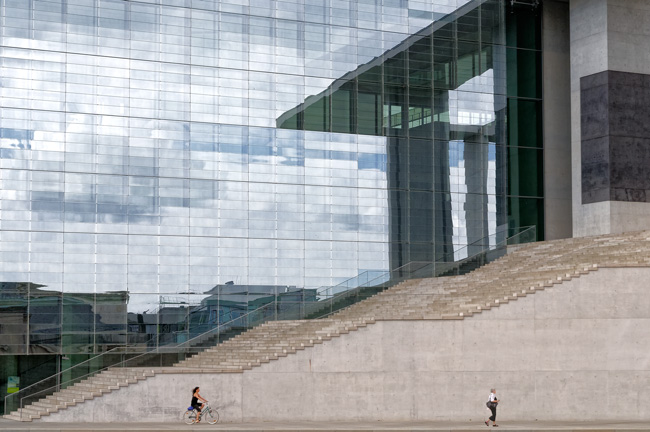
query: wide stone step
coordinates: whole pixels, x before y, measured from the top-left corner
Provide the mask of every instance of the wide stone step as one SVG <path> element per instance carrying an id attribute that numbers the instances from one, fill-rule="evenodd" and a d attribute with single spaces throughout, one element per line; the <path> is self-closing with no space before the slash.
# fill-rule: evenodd
<path id="1" fill-rule="evenodd" d="M 11 413 L 11 414 L 4 415 L 3 418 L 10 420 L 26 422 L 28 422 L 32 421 L 31 416 L 19 416 L 21 415 L 15 413 Z"/>

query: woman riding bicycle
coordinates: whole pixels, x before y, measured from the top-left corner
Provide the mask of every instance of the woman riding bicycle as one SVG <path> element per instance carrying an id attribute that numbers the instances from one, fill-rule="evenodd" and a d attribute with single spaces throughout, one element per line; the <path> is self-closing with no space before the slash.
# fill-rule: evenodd
<path id="1" fill-rule="evenodd" d="M 192 396 L 191 403 L 192 408 L 197 411 L 196 422 L 200 422 L 200 414 L 204 406 L 205 405 L 199 402 L 207 402 L 207 400 L 202 397 L 199 393 L 199 387 L 195 387 L 192 392 Z"/>

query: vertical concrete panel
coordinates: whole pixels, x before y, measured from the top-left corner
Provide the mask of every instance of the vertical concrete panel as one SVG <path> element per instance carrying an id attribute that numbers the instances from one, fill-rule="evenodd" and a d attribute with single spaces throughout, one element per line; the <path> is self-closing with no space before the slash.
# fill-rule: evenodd
<path id="1" fill-rule="evenodd" d="M 544 78 L 543 93 L 544 177 L 545 234 L 547 240 L 572 237 L 571 165 L 571 126 L 570 97 L 570 47 L 569 24 L 569 1 L 550 0 L 544 3 L 543 12 L 543 74 Z"/>
<path id="2" fill-rule="evenodd" d="M 608 224 L 608 217 L 594 217 L 581 203 L 582 192 L 581 139 L 580 78 L 607 70 L 607 0 L 570 0 L 570 25 L 571 117 L 572 214 L 573 220 L 573 236 L 584 236 L 601 229 L 606 233 L 608 229 L 601 226 Z"/>

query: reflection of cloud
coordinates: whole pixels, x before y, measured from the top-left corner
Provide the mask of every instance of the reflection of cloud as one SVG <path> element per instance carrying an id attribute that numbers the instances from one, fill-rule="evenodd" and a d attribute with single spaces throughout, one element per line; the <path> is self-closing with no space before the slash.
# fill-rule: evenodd
<path id="1" fill-rule="evenodd" d="M 435 23 L 446 23 L 449 15 L 472 1 L 456 0 L 442 4 L 402 2 L 397 6 L 367 6 L 355 21 L 332 17 L 332 23 L 309 22 L 309 16 L 304 17 L 306 23 L 299 27 L 296 21 L 198 9 L 188 21 L 193 47 L 203 47 L 204 55 L 188 56 L 188 45 L 171 46 L 172 50 L 161 49 L 158 55 L 141 50 L 130 50 L 113 46 L 123 57 L 91 55 L 75 51 L 73 46 L 34 38 L 35 34 L 29 33 L 31 50 L 22 49 L 26 42 L 21 38 L 5 36 L 2 43 L 6 47 L 3 55 L 30 71 L 29 80 L 24 80 L 24 73 L 4 74 L 3 89 L 7 98 L 20 98 L 23 91 L 32 93 L 28 99 L 43 100 L 36 92 L 48 94 L 47 104 L 52 106 L 54 111 L 64 111 L 75 117 L 77 113 L 122 116 L 156 113 L 152 117 L 187 120 L 185 113 L 191 112 L 200 122 L 266 126 L 274 126 L 276 118 L 311 96 L 326 90 L 336 79 L 394 48 L 411 35 Z M 125 20 L 113 20 L 121 27 L 124 22 L 134 23 L 128 29 L 109 27 L 114 34 L 113 41 L 144 40 L 156 47 L 158 42 L 151 42 L 151 35 L 161 31 L 156 23 L 144 24 L 130 17 L 137 15 L 134 10 L 124 10 Z M 95 38 L 76 33 L 79 46 L 92 46 L 97 43 Z M 150 5 L 154 21 L 163 15 L 159 5 Z M 232 23 L 227 28 L 218 31 L 216 23 L 225 20 Z M 215 40 L 221 33 L 232 36 L 221 41 L 217 50 Z M 78 84 L 66 94 L 65 82 Z M 124 88 L 125 82 L 129 97 L 120 96 L 118 91 Z M 105 18 L 92 23 L 104 28 Z M 174 106 L 171 101 L 185 105 L 181 110 Z M 36 58 L 34 51 L 48 53 Z M 84 79 L 73 80 L 69 78 L 78 75 Z M 161 83 L 160 87 L 150 85 L 157 81 Z M 262 28 L 267 30 L 263 36 L 259 33 Z M 195 64 L 184 64 L 193 58 Z M 73 67 L 65 68 L 67 61 Z M 51 97 L 58 92 L 60 97 Z"/>
<path id="2" fill-rule="evenodd" d="M 13 148 L 25 150 L 31 149 L 31 144 L 34 139 L 35 131 L 31 130 L 9 128 L 5 127 L 0 129 L 0 148 Z"/>

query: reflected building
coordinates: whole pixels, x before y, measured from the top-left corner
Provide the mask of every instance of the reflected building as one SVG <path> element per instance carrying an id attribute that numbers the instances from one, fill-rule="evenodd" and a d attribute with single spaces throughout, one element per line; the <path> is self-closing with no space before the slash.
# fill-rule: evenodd
<path id="1" fill-rule="evenodd" d="M 28 354 L 60 354 L 63 345 L 70 348 L 66 350 L 68 354 L 93 352 L 96 346 L 100 346 L 105 350 L 126 344 L 126 332 L 125 321 L 127 312 L 128 292 L 124 291 L 100 293 L 77 293 L 63 296 L 60 291 L 49 290 L 46 286 L 30 283 L 0 282 L 0 313 L 2 328 L 0 334 L 0 352 Z M 75 347 L 74 352 L 70 347 Z"/>
<path id="2" fill-rule="evenodd" d="M 21 374 L 23 385 L 116 346 L 159 346 L 182 341 L 232 315 L 260 306 L 271 297 L 290 303 L 315 297 L 317 290 L 365 275 L 380 274 L 412 261 L 455 260 L 472 252 L 465 246 L 506 229 L 535 225 L 543 239 L 541 104 L 541 9 L 526 1 L 484 0 L 268 0 L 263 2 L 214 0 L 127 1 L 119 0 L 6 0 L 0 3 L 0 280 L 4 281 L 0 311 L 0 392 L 6 375 Z"/>
<path id="3" fill-rule="evenodd" d="M 222 285 L 218 285 L 206 292 L 204 298 L 195 304 L 188 304 L 187 297 L 173 296 L 161 296 L 159 308 L 141 313 L 129 313 L 128 319 L 130 340 L 132 345 L 151 347 L 188 342 L 204 333 L 218 328 L 223 333 L 233 327 L 242 327 L 246 325 L 248 314 L 257 312 L 255 318 L 270 317 L 278 314 L 285 315 L 293 310 L 298 309 L 305 303 L 316 301 L 316 290 L 284 286 L 269 286 L 265 285 L 245 286 L 227 283 Z"/>
<path id="4" fill-rule="evenodd" d="M 504 9 L 500 2 L 474 1 L 465 4 L 457 10 L 406 39 L 380 56 L 337 79 L 327 89 L 279 117 L 276 124 L 279 128 L 374 135 L 386 137 L 387 158 L 381 161 L 387 171 L 390 268 L 395 269 L 412 262 L 453 261 L 457 250 L 507 230 L 506 197 L 507 170 L 506 165 L 506 59 Z M 471 248 L 462 252 L 465 256 L 474 252 Z"/>

